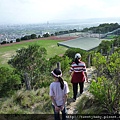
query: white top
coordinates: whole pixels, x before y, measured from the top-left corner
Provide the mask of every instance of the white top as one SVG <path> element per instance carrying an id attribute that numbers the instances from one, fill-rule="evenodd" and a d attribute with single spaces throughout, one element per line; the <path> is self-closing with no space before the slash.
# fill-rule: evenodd
<path id="1" fill-rule="evenodd" d="M 64 95 L 70 92 L 69 91 L 68 85 L 66 81 L 64 81 L 64 89 L 62 90 L 60 86 L 60 82 L 52 82 L 50 85 L 50 90 L 49 95 L 54 97 L 55 103 L 56 101 L 57 106 L 59 106 L 63 105 L 64 99 Z M 52 104 L 53 104 L 53 103 L 52 102 Z"/>

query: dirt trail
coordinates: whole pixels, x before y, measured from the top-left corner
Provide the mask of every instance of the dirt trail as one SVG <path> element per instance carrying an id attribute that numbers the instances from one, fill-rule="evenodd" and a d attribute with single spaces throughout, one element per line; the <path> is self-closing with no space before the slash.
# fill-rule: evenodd
<path id="1" fill-rule="evenodd" d="M 68 99 L 67 112 L 69 114 L 76 114 L 77 112 L 76 108 L 77 106 L 78 100 L 79 102 L 83 95 L 91 96 L 90 95 L 89 91 L 88 93 L 88 88 L 90 84 L 90 81 L 89 83 L 85 82 L 84 85 L 84 90 L 83 94 L 79 96 L 79 94 L 75 102 L 74 103 L 72 99 Z M 91 81 L 93 71 L 95 70 L 91 67 L 92 68 L 87 68 L 88 80 Z"/>

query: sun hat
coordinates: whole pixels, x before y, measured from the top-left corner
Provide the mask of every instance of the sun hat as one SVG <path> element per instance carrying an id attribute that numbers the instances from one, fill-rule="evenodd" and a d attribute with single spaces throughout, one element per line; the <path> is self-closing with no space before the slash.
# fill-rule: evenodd
<path id="1" fill-rule="evenodd" d="M 81 57 L 80 53 L 76 53 L 75 56 L 75 58 L 81 58 Z"/>

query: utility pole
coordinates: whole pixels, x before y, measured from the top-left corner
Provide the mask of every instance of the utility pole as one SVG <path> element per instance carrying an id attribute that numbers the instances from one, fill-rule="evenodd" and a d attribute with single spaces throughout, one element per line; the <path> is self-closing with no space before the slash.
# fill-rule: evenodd
<path id="1" fill-rule="evenodd" d="M 61 69 L 61 63 L 59 62 L 57 62 L 57 68 L 60 69 Z"/>

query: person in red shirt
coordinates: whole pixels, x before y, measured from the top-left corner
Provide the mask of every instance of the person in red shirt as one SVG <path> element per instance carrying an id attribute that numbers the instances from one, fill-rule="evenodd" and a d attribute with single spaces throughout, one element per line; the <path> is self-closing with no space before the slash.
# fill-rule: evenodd
<path id="1" fill-rule="evenodd" d="M 71 77 L 71 81 L 73 88 L 73 97 L 74 101 L 76 101 L 78 89 L 78 83 L 80 87 L 80 94 L 84 93 L 83 92 L 84 85 L 85 79 L 88 83 L 87 71 L 86 70 L 86 66 L 84 62 L 82 61 L 81 60 L 81 55 L 78 53 L 76 53 L 75 56 L 75 60 L 72 64 L 70 69 L 70 73 L 72 78 Z"/>

